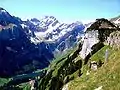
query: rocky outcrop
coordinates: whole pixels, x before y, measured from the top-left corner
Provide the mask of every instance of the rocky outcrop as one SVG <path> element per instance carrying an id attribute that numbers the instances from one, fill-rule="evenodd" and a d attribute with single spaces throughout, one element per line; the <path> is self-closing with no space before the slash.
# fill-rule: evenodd
<path id="1" fill-rule="evenodd" d="M 67 84 L 63 86 L 62 90 L 70 90 L 68 88 L 68 84 Z"/>
<path id="2" fill-rule="evenodd" d="M 119 51 L 120 47 L 120 31 L 116 31 L 116 32 L 111 33 L 109 37 L 107 38 L 106 43 L 115 49 L 118 49 Z"/>
<path id="3" fill-rule="evenodd" d="M 81 50 L 80 54 L 83 59 L 85 59 L 85 57 L 91 53 L 91 52 L 95 50 L 92 49 L 93 45 L 94 45 L 100 42 L 100 43 L 104 43 L 112 32 L 119 30 L 118 29 L 115 25 L 106 19 L 102 18 L 103 19 L 96 19 L 96 23 L 95 21 L 89 28 L 87 28 L 84 38 L 84 42 L 82 48 L 82 52 Z M 100 49 L 99 47 L 98 51 Z"/>
<path id="4" fill-rule="evenodd" d="M 82 46 L 82 50 L 81 50 L 80 54 L 83 59 L 85 59 L 85 58 L 92 50 L 92 46 L 98 43 L 99 42 L 98 35 L 98 31 L 97 30 L 95 31 L 89 31 L 85 34 L 84 41 Z"/>

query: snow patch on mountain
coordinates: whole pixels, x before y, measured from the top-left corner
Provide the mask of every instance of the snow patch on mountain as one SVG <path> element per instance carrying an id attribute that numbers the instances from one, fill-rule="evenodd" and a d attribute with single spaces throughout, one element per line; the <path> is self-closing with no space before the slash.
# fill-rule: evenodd
<path id="1" fill-rule="evenodd" d="M 84 29 L 83 27 L 85 26 L 80 22 L 79 21 L 69 24 L 64 23 L 60 23 L 55 17 L 51 16 L 47 16 L 43 17 L 43 18 L 39 20 L 35 18 L 31 19 L 32 20 L 27 20 L 28 25 L 27 23 L 26 26 L 23 25 L 21 26 L 24 27 L 28 26 L 27 27 L 31 29 L 32 28 L 30 27 L 35 28 L 34 31 L 34 33 L 37 38 L 41 38 L 47 41 L 55 41 L 59 39 L 65 35 L 69 32 L 70 32 L 76 27 L 80 27 L 81 25 L 81 27 L 80 31 Z M 80 35 L 77 37 L 78 38 Z"/>

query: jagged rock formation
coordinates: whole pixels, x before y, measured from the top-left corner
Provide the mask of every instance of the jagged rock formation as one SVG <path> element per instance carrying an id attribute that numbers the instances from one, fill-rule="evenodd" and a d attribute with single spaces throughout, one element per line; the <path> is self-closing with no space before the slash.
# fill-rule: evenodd
<path id="1" fill-rule="evenodd" d="M 55 53 L 59 52 L 63 52 L 63 51 L 71 48 L 76 45 L 78 41 L 81 37 L 81 35 L 85 32 L 83 32 L 85 27 L 82 23 L 77 21 L 78 22 L 70 23 L 72 24 L 61 23 L 53 16 L 47 16 L 43 17 L 43 18 L 39 20 L 35 18 L 34 18 L 30 20 L 24 21 L 25 22 L 21 25 L 24 26 L 22 27 L 29 28 L 31 32 L 34 32 L 35 36 L 39 39 L 41 39 L 38 42 L 42 40 L 42 41 L 47 42 L 49 43 L 52 48 L 51 48 L 54 52 L 55 50 Z"/>
<path id="2" fill-rule="evenodd" d="M 117 30 L 118 28 L 112 23 L 106 19 L 102 18 L 103 19 L 96 19 L 96 22 L 91 25 L 88 29 L 88 31 L 93 30 L 98 30 L 98 37 L 100 41 L 100 42 L 104 42 L 110 34 L 112 32 Z"/>
<path id="3" fill-rule="evenodd" d="M 92 46 L 100 42 L 102 43 L 106 41 L 109 36 L 113 31 L 117 31 L 118 29 L 115 25 L 106 19 L 102 18 L 103 19 L 96 19 L 96 23 L 95 21 L 86 31 L 85 38 L 84 36 L 84 41 L 81 53 L 80 53 L 82 58 L 85 58 L 92 50 Z"/>
<path id="4" fill-rule="evenodd" d="M 120 31 L 116 31 L 116 32 L 111 33 L 109 37 L 108 37 L 106 41 L 108 45 L 109 45 L 115 49 L 115 48 L 119 50 L 120 48 Z"/>

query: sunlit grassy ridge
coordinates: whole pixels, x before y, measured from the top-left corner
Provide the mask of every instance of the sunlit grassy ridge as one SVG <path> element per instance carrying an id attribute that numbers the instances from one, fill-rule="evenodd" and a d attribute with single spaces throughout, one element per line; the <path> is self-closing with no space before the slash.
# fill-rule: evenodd
<path id="1" fill-rule="evenodd" d="M 99 70 L 95 71 L 90 71 L 90 73 L 91 74 L 87 75 L 86 76 L 87 70 L 89 70 L 88 66 L 86 64 L 83 68 L 83 75 L 80 77 L 78 77 L 70 82 L 69 83 L 69 90 L 93 90 L 99 87 L 102 87 L 103 90 L 120 90 L 120 82 L 119 84 L 120 80 L 120 50 L 114 50 L 109 47 L 110 46 L 106 46 L 101 49 L 90 58 L 92 60 L 97 60 L 102 59 L 100 60 L 104 61 L 104 54 L 106 49 L 109 49 L 110 54 L 109 55 L 108 62 L 104 62 L 103 66 L 97 69 Z"/>

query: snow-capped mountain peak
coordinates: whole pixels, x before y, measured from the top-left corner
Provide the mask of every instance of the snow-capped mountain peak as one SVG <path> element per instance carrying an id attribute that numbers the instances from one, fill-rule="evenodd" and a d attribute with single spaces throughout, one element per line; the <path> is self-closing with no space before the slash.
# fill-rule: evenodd
<path id="1" fill-rule="evenodd" d="M 78 21 L 71 23 L 72 24 L 61 23 L 53 16 L 44 16 L 43 18 L 39 19 L 34 18 L 30 20 L 27 20 L 26 23 L 25 23 L 28 28 L 36 34 L 34 35 L 38 38 L 42 38 L 47 41 L 54 41 L 59 40 L 63 37 L 65 36 L 67 38 L 69 36 L 70 32 L 74 31 L 75 29 L 79 31 L 76 31 L 77 34 L 81 32 L 81 30 L 85 29 L 84 28 L 84 24 L 83 26 L 82 22 Z M 25 26 L 23 25 L 22 25 L 23 27 Z"/>
<path id="2" fill-rule="evenodd" d="M 56 17 L 51 16 L 46 16 L 41 19 L 40 20 L 40 24 L 43 26 L 49 26 L 47 27 L 51 26 L 53 27 L 58 23 L 60 22 L 55 18 Z"/>
<path id="3" fill-rule="evenodd" d="M 39 20 L 35 18 L 28 21 L 30 22 L 34 25 L 32 26 L 36 26 L 38 28 L 35 32 L 35 35 L 40 38 L 43 37 L 41 38 L 45 38 L 45 40 L 52 41 L 58 40 L 59 39 L 63 36 L 69 32 L 71 32 L 74 28 L 78 27 L 82 29 L 83 29 L 84 26 L 81 22 L 77 21 L 73 23 L 69 24 L 64 23 L 60 23 L 55 17 L 51 16 L 44 16 L 43 18 Z"/>
<path id="4" fill-rule="evenodd" d="M 5 26 L 6 26 L 11 23 L 18 25 L 18 24 L 22 22 L 20 18 L 12 16 L 4 9 L 0 7 L 0 25 Z"/>
<path id="5" fill-rule="evenodd" d="M 42 20 L 45 19 L 43 20 L 48 19 L 55 20 L 57 19 L 53 16 L 45 16 L 40 20 Z"/>

